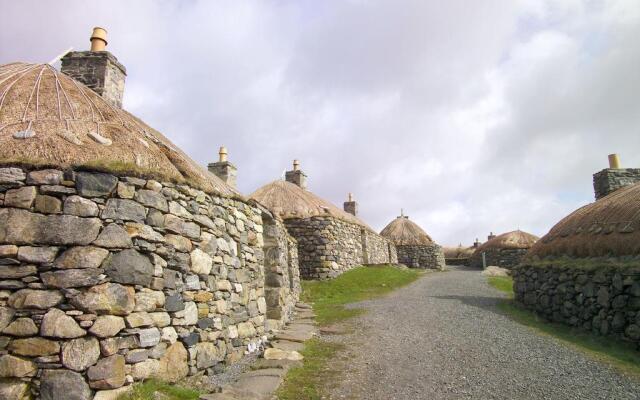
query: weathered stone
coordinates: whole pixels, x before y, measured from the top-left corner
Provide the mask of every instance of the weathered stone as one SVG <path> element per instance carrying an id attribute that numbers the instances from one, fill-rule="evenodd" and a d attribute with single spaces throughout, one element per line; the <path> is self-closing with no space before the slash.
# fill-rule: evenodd
<path id="1" fill-rule="evenodd" d="M 19 248 L 18 253 L 18 259 L 24 262 L 33 263 L 44 263 L 48 264 L 53 262 L 59 250 L 59 247 L 40 247 L 24 246 Z"/>
<path id="2" fill-rule="evenodd" d="M 0 258 L 9 257 L 13 257 L 17 256 L 18 251 L 18 247 L 14 245 L 0 245 Z"/>
<path id="3" fill-rule="evenodd" d="M 42 195 L 37 195 L 35 201 L 34 208 L 36 212 L 47 214 L 57 214 L 61 213 L 62 209 L 62 202 L 57 198 L 52 196 Z"/>
<path id="4" fill-rule="evenodd" d="M 245 338 L 254 337 L 257 333 L 252 323 L 248 322 L 244 322 L 237 325 L 238 333 L 238 334 L 240 338 Z"/>
<path id="5" fill-rule="evenodd" d="M 212 292 L 206 291 L 199 291 L 194 294 L 194 300 L 197 302 L 207 302 L 212 300 L 214 296 Z"/>
<path id="6" fill-rule="evenodd" d="M 157 192 L 151 190 L 147 190 L 141 189 L 136 192 L 135 196 L 135 200 L 144 205 L 148 207 L 152 207 L 161 211 L 168 212 L 168 205 L 163 195 Z"/>
<path id="7" fill-rule="evenodd" d="M 126 230 L 120 226 L 116 224 L 111 224 L 106 226 L 94 242 L 94 244 L 101 247 L 110 248 L 131 248 L 133 245 L 130 237 Z"/>
<path id="8" fill-rule="evenodd" d="M 168 327 L 163 328 L 161 334 L 161 339 L 166 342 L 172 343 L 176 342 L 178 337 L 177 332 L 176 332 L 174 327 L 172 327 L 168 326 Z"/>
<path id="9" fill-rule="evenodd" d="M 100 349 L 98 340 L 93 337 L 83 337 L 65 342 L 62 347 L 62 364 L 67 368 L 77 371 L 83 371 L 98 361 L 100 354 Z"/>
<path id="10" fill-rule="evenodd" d="M 132 200 L 111 198 L 108 199 L 105 207 L 100 216 L 105 219 L 121 220 L 139 222 L 144 222 L 146 215 L 145 207 Z"/>
<path id="11" fill-rule="evenodd" d="M 174 312 L 184 310 L 185 306 L 185 305 L 182 298 L 180 294 L 174 294 L 176 295 L 167 296 L 165 300 L 165 309 L 170 312 Z"/>
<path id="12" fill-rule="evenodd" d="M 154 346 L 158 344 L 161 338 L 160 331 L 156 328 L 149 328 L 147 329 L 141 329 L 138 333 L 139 343 L 140 347 L 150 347 Z"/>
<path id="13" fill-rule="evenodd" d="M 34 376 L 37 371 L 37 366 L 32 361 L 6 354 L 1 356 L 0 357 L 0 377 L 6 378 L 7 377 L 14 377 L 18 378 L 30 376 Z"/>
<path id="14" fill-rule="evenodd" d="M 198 310 L 196 304 L 193 302 L 186 302 L 184 310 L 176 312 L 172 322 L 173 325 L 195 325 L 198 320 Z"/>
<path id="15" fill-rule="evenodd" d="M 69 195 L 75 194 L 76 192 L 75 188 L 61 185 L 43 185 L 39 187 L 41 194 L 52 195 L 56 196 Z"/>
<path id="16" fill-rule="evenodd" d="M 198 239 L 200 236 L 200 227 L 196 224 L 192 222 L 187 222 L 176 216 L 171 214 L 165 214 L 164 224 L 165 228 L 170 232 L 189 237 L 189 238 Z"/>
<path id="17" fill-rule="evenodd" d="M 146 349 L 136 349 L 129 351 L 126 355 L 125 359 L 127 363 L 132 364 L 138 363 L 144 361 L 149 358 L 149 356 L 150 350 Z"/>
<path id="18" fill-rule="evenodd" d="M 166 234 L 165 237 L 166 244 L 174 247 L 177 251 L 186 252 L 190 252 L 192 249 L 192 242 L 188 239 L 182 236 L 170 234 Z"/>
<path id="19" fill-rule="evenodd" d="M 212 343 L 206 342 L 202 342 L 204 343 L 199 343 L 195 346 L 196 350 L 196 365 L 198 369 L 203 369 L 211 367 L 219 362 L 223 361 L 224 357 L 220 352 L 218 348 Z"/>
<path id="20" fill-rule="evenodd" d="M 159 291 L 144 291 L 140 292 L 136 292 L 135 297 L 136 305 L 133 311 L 153 311 L 157 308 L 163 306 L 165 302 L 165 296 L 163 292 Z"/>
<path id="21" fill-rule="evenodd" d="M 149 209 L 145 223 L 148 225 L 156 227 L 164 227 L 164 214 L 161 212 L 155 209 Z"/>
<path id="22" fill-rule="evenodd" d="M 73 195 L 66 198 L 64 202 L 64 210 L 65 214 L 68 214 L 83 217 L 94 217 L 99 215 L 99 209 L 96 203 L 92 201 L 76 195 Z"/>
<path id="23" fill-rule="evenodd" d="M 120 399 L 132 391 L 134 386 L 132 384 L 127 386 L 121 387 L 117 389 L 109 390 L 103 390 L 97 391 L 93 399 L 94 400 L 116 400 Z"/>
<path id="24" fill-rule="evenodd" d="M 148 313 L 144 312 L 134 312 L 129 315 L 125 318 L 127 326 L 130 328 L 135 328 L 143 326 L 153 326 L 153 320 Z"/>
<path id="25" fill-rule="evenodd" d="M 264 353 L 264 358 L 268 360 L 283 360 L 300 361 L 304 358 L 301 354 L 296 351 L 291 351 L 283 350 L 275 348 L 267 348 Z"/>
<path id="26" fill-rule="evenodd" d="M 43 282 L 47 287 L 54 288 L 65 288 L 86 287 L 98 284 L 102 279 L 103 269 L 90 268 L 88 269 L 68 269 L 41 273 L 40 276 Z"/>
<path id="27" fill-rule="evenodd" d="M 58 290 L 45 290 L 23 289 L 14 293 L 9 297 L 8 304 L 15 309 L 31 308 L 44 309 L 48 309 L 62 302 L 64 297 Z"/>
<path id="28" fill-rule="evenodd" d="M 155 312 L 149 314 L 153 321 L 153 325 L 161 328 L 170 325 L 171 320 L 169 314 L 165 312 Z"/>
<path id="29" fill-rule="evenodd" d="M 220 280 L 216 282 L 216 286 L 218 291 L 223 291 L 230 292 L 232 291 L 232 287 L 231 283 L 227 280 Z"/>
<path id="30" fill-rule="evenodd" d="M 198 332 L 192 332 L 187 335 L 181 337 L 181 340 L 184 345 L 188 347 L 192 347 L 196 345 L 196 344 L 200 342 L 200 336 Z"/>
<path id="31" fill-rule="evenodd" d="M 76 321 L 72 317 L 67 315 L 62 311 L 56 308 L 51 308 L 45 315 L 43 318 L 40 329 L 40 334 L 47 337 L 68 338 L 77 338 L 85 335 L 86 331 L 80 327 Z"/>
<path id="32" fill-rule="evenodd" d="M 83 218 L 67 215 L 43 215 L 31 213 L 29 211 L 9 208 L 10 209 L 0 209 L 0 242 L 19 244 L 79 245 L 85 245 L 90 243 L 97 237 L 101 224 L 100 220 L 95 218 Z"/>
<path id="33" fill-rule="evenodd" d="M 188 361 L 188 354 L 182 343 L 177 342 L 169 346 L 164 356 L 160 360 L 158 375 L 158 378 L 174 383 L 187 376 L 189 369 L 187 359 Z"/>
<path id="34" fill-rule="evenodd" d="M 126 284 L 136 284 L 148 287 L 153 277 L 154 267 L 148 257 L 133 249 L 127 249 L 119 252 L 110 256 L 105 263 L 105 273 L 115 282 Z"/>
<path id="35" fill-rule="evenodd" d="M 9 349 L 13 354 L 25 356 L 34 357 L 56 354 L 60 351 L 60 346 L 58 342 L 38 337 L 32 337 L 34 338 L 18 339 L 14 340 L 9 344 Z"/>
<path id="36" fill-rule="evenodd" d="M 193 215 L 187 211 L 184 207 L 177 202 L 173 201 L 172 201 L 170 202 L 169 203 L 169 212 L 174 215 L 185 219 L 192 219 Z"/>
<path id="37" fill-rule="evenodd" d="M 92 396 L 91 389 L 81 374 L 67 370 L 50 370 L 48 369 L 43 371 L 40 388 L 40 400 L 90 400 Z"/>
<path id="38" fill-rule="evenodd" d="M 89 330 L 89 332 L 98 337 L 103 338 L 111 337 L 117 335 L 121 330 L 125 328 L 125 323 L 123 318 L 118 316 L 110 315 L 101 315 L 103 316 L 98 316 Z"/>
<path id="39" fill-rule="evenodd" d="M 144 380 L 154 376 L 157 376 L 161 367 L 161 362 L 158 360 L 152 359 L 148 359 L 142 362 L 131 365 L 131 373 L 132 377 L 136 380 Z"/>
<path id="40" fill-rule="evenodd" d="M 197 274 L 202 274 L 206 275 L 210 274 L 213 265 L 211 256 L 199 249 L 196 249 L 191 252 L 191 271 Z"/>
<path id="41" fill-rule="evenodd" d="M 133 311 L 134 307 L 134 288 L 112 283 L 106 283 L 101 285 L 95 286 L 80 294 L 71 299 L 71 303 L 75 306 L 85 311 L 92 312 L 103 312 L 115 315 L 126 315 Z"/>
<path id="42" fill-rule="evenodd" d="M 201 289 L 201 286 L 199 278 L 197 275 L 187 275 L 185 278 L 185 289 L 190 291 L 197 290 Z"/>
<path id="43" fill-rule="evenodd" d="M 168 343 L 160 342 L 155 346 L 150 349 L 149 350 L 149 357 L 156 359 L 160 359 L 165 354 L 168 347 Z"/>
<path id="44" fill-rule="evenodd" d="M 0 381 L 0 399 L 13 400 L 27 400 L 31 399 L 29 385 L 25 382 L 15 379 Z"/>
<path id="45" fill-rule="evenodd" d="M 14 336 L 24 337 L 36 335 L 39 332 L 37 327 L 31 318 L 18 318 L 1 331 L 4 333 Z"/>
<path id="46" fill-rule="evenodd" d="M 54 267 L 64 269 L 95 268 L 99 268 L 102 263 L 109 253 L 109 251 L 104 249 L 92 246 L 79 246 L 77 247 L 72 247 L 61 254 L 54 262 Z"/>
<path id="47" fill-rule="evenodd" d="M 37 269 L 35 265 L 0 265 L 0 279 L 17 279 L 28 276 L 37 274 Z"/>
<path id="48" fill-rule="evenodd" d="M 22 169 L 18 168 L 0 168 L 0 187 L 9 187 L 22 186 L 26 176 Z"/>
<path id="49" fill-rule="evenodd" d="M 35 200 L 37 193 L 37 189 L 33 186 L 20 187 L 22 188 L 8 190 L 5 195 L 5 199 L 4 202 L 5 206 L 10 207 L 22 208 L 27 209 L 31 208 Z"/>
<path id="50" fill-rule="evenodd" d="M 27 184 L 42 185 L 60 185 L 64 178 L 62 171 L 54 169 L 43 169 L 45 170 L 32 171 L 28 173 L 27 178 Z"/>
<path id="51" fill-rule="evenodd" d="M 76 187 L 80 195 L 86 197 L 104 197 L 110 195 L 116 187 L 118 181 L 116 177 L 112 175 L 101 173 L 78 172 L 76 175 Z"/>
<path id="52" fill-rule="evenodd" d="M 121 387 L 125 382 L 125 358 L 120 354 L 101 359 L 97 364 L 89 368 L 87 374 L 90 387 L 97 389 L 113 389 Z"/>
<path id="53" fill-rule="evenodd" d="M 152 242 L 159 242 L 161 243 L 166 242 L 164 236 L 156 231 L 151 227 L 145 224 L 128 222 L 124 225 L 127 232 L 131 238 L 140 238 Z"/>
<path id="54" fill-rule="evenodd" d="M 26 284 L 22 281 L 18 280 L 14 280 L 4 279 L 0 281 L 0 290 L 13 290 L 22 289 L 26 287 Z"/>

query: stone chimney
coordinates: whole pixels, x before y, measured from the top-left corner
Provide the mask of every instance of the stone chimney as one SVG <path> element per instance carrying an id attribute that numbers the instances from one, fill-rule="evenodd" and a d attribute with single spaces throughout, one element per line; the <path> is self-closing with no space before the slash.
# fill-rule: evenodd
<path id="1" fill-rule="evenodd" d="M 347 201 L 343 203 L 343 207 L 344 211 L 351 214 L 355 216 L 357 216 L 357 210 L 358 206 L 356 201 L 354 201 L 353 195 L 352 193 L 348 193 L 348 199 Z"/>
<path id="2" fill-rule="evenodd" d="M 593 186 L 596 200 L 597 200 L 620 188 L 640 182 L 640 168 L 621 168 L 619 158 L 617 154 L 611 154 L 608 156 L 609 162 L 609 168 L 600 171 L 593 175 Z"/>
<path id="3" fill-rule="evenodd" d="M 306 189 L 306 183 L 307 175 L 300 170 L 300 164 L 297 159 L 293 161 L 293 170 L 289 171 L 286 171 L 285 176 L 286 181 L 295 184 L 304 189 Z"/>
<path id="4" fill-rule="evenodd" d="M 212 173 L 218 177 L 230 186 L 234 188 L 236 187 L 236 183 L 237 169 L 234 165 L 227 160 L 227 150 L 223 145 L 219 150 L 219 161 L 217 162 L 208 164 L 208 170 Z"/>
<path id="5" fill-rule="evenodd" d="M 126 69 L 117 59 L 114 55 L 105 50 L 107 43 L 107 33 L 105 29 L 96 26 L 93 31 L 91 38 L 91 51 L 75 51 L 67 53 L 61 60 L 62 62 L 61 71 L 67 75 L 82 83 L 94 91 L 115 107 L 121 108 L 124 90 L 126 74 Z"/>
<path id="6" fill-rule="evenodd" d="M 473 244 L 474 249 L 475 248 L 478 248 L 480 246 L 480 242 L 479 242 L 478 238 L 476 238 Z"/>
<path id="7" fill-rule="evenodd" d="M 490 240 L 496 237 L 496 235 L 492 232 L 491 231 L 487 238 L 487 240 Z"/>

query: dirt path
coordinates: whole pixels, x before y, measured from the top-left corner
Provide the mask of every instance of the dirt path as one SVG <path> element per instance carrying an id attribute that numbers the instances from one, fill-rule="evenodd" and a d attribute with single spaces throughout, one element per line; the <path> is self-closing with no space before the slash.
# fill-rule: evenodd
<path id="1" fill-rule="evenodd" d="M 370 311 L 352 322 L 356 333 L 339 336 L 330 336 L 333 340 L 347 344 L 343 359 L 336 367 L 346 370 L 331 392 L 331 399 L 577 399 L 640 399 L 640 381 L 620 375 L 612 368 L 592 360 L 581 353 L 563 345 L 551 338 L 537 335 L 534 331 L 511 320 L 497 310 L 496 305 L 502 294 L 489 286 L 479 271 L 462 268 L 453 268 L 447 272 L 430 274 L 385 298 L 359 303 Z"/>

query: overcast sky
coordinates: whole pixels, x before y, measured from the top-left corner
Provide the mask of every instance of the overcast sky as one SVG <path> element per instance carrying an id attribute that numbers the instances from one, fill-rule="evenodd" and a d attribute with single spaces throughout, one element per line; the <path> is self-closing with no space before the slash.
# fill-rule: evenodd
<path id="1" fill-rule="evenodd" d="M 230 160 L 237 165 L 239 190 L 248 195 L 263 184 L 279 178 L 294 158 L 300 159 L 312 191 L 340 206 L 350 191 L 358 199 L 361 219 L 379 231 L 402 209 L 440 244 L 469 244 L 477 237 L 519 229 L 543 236 L 562 216 L 593 200 L 592 173 L 607 167 L 607 153 L 618 152 L 625 167 L 640 167 L 640 2 L 636 0 L 581 1 L 577 0 L 537 1 L 432 1 L 420 0 L 284 1 L 28 1 L 0 0 L 0 64 L 16 61 L 47 62 L 66 49 L 87 50 L 92 26 L 103 26 L 109 31 L 109 50 L 126 66 L 128 74 L 124 100 L 126 108 L 166 135 L 202 165 L 216 160 L 219 145 L 227 145 Z"/>

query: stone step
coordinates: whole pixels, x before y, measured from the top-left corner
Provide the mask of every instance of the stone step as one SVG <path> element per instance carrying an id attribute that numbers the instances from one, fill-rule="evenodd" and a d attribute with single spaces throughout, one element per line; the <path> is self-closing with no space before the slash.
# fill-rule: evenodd
<path id="1" fill-rule="evenodd" d="M 254 395 L 256 399 L 268 399 L 278 388 L 282 380 L 280 376 L 274 376 L 241 376 L 229 389 L 223 390 L 223 394 L 228 393 L 232 393 L 238 396 L 249 396 Z"/>
<path id="2" fill-rule="evenodd" d="M 296 309 L 297 308 L 304 309 L 312 309 L 312 306 L 306 303 L 300 302 L 299 302 L 295 304 Z"/>
<path id="3" fill-rule="evenodd" d="M 293 351 L 300 351 L 304 348 L 304 344 L 299 342 L 295 342 L 286 340 L 277 340 L 273 342 L 270 343 L 273 348 L 277 348 L 282 350 Z"/>
<path id="4" fill-rule="evenodd" d="M 257 360 L 251 367 L 252 370 L 279 368 L 286 371 L 293 367 L 297 367 L 302 365 L 302 362 L 298 361 L 284 360 L 267 360 L 263 358 Z"/>
<path id="5" fill-rule="evenodd" d="M 308 332 L 291 331 L 283 332 L 275 335 L 274 340 L 282 340 L 302 343 L 312 338 L 314 335 Z"/>
<path id="6" fill-rule="evenodd" d="M 315 325 L 315 319 L 311 318 L 297 318 L 293 320 L 292 323 L 300 324 L 304 324 Z"/>
<path id="7" fill-rule="evenodd" d="M 309 332 L 311 333 L 316 331 L 316 327 L 314 325 L 304 324 L 294 323 L 288 326 L 287 326 L 283 333 L 287 333 L 292 331 L 301 332 Z"/>

